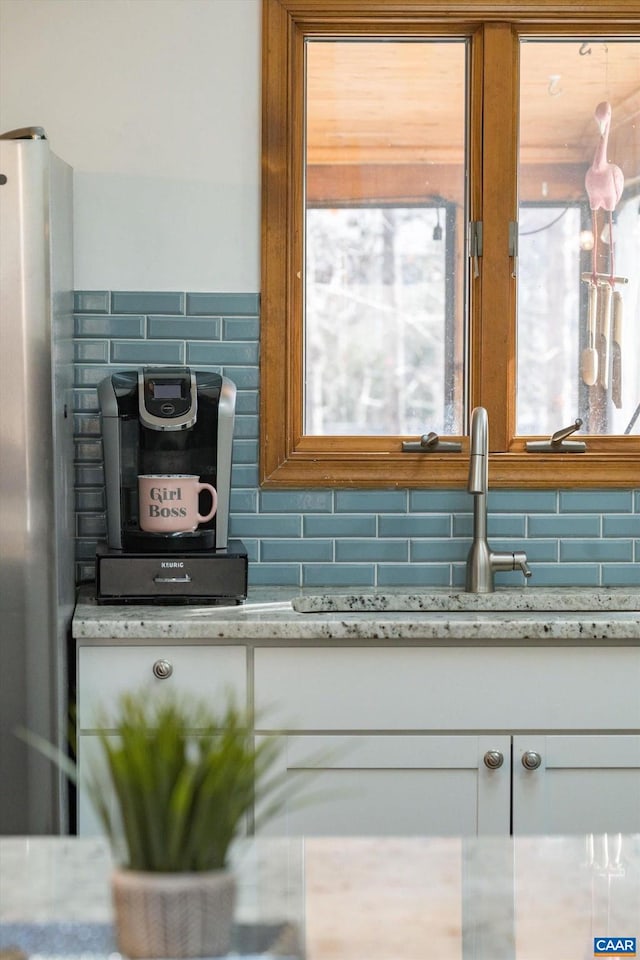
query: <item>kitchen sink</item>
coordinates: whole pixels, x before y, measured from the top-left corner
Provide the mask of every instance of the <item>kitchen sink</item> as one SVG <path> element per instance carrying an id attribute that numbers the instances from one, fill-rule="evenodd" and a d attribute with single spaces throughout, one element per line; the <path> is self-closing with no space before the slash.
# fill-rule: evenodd
<path id="1" fill-rule="evenodd" d="M 326 593 L 302 594 L 292 599 L 292 608 L 300 614 L 335 613 L 413 612 L 421 613 L 492 612 L 533 612 L 540 611 L 573 612 L 640 611 L 640 590 L 630 590 L 623 588 L 542 588 L 528 587 L 524 589 L 498 589 L 492 593 L 481 594 L 469 593 L 462 590 L 437 590 L 395 592 L 359 591 L 350 590 L 338 591 L 328 589 Z"/>

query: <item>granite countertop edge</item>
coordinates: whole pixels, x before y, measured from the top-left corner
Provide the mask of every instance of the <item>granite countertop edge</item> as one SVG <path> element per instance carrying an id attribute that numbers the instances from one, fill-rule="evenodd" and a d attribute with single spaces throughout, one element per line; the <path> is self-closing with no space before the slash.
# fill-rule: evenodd
<path id="1" fill-rule="evenodd" d="M 532 605 L 525 590 L 511 593 L 508 589 L 482 599 L 481 607 L 476 604 L 472 595 L 455 594 L 455 610 L 445 608 L 451 605 L 452 591 L 367 590 L 301 589 L 291 588 L 251 588 L 245 603 L 236 605 L 146 604 L 97 604 L 90 588 L 81 589 L 73 620 L 73 636 L 78 640 L 139 640 L 278 643 L 341 642 L 389 643 L 416 642 L 440 644 L 510 642 L 534 645 L 565 642 L 570 644 L 619 643 L 640 645 L 640 591 L 613 588 L 608 590 L 560 588 L 539 591 Z"/>

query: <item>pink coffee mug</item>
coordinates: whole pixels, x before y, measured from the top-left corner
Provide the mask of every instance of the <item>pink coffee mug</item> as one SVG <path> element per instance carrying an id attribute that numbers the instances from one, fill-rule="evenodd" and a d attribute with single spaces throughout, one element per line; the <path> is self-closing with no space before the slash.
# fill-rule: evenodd
<path id="1" fill-rule="evenodd" d="M 142 531 L 162 534 L 194 532 L 199 524 L 210 520 L 215 514 L 217 507 L 217 494 L 215 488 L 207 483 L 201 483 L 197 475 L 142 475 L 138 475 L 139 511 L 139 524 Z M 210 512 L 204 516 L 199 514 L 198 494 L 202 490 L 206 490 L 211 494 L 212 504 Z"/>

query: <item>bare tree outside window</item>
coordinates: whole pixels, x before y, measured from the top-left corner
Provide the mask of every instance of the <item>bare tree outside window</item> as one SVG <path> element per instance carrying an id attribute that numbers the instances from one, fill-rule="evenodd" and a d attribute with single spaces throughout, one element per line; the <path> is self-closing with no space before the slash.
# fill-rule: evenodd
<path id="1" fill-rule="evenodd" d="M 427 428 L 454 433 L 460 429 L 459 416 L 447 401 L 447 338 L 451 339 L 451 307 L 447 304 L 446 249 L 452 238 L 447 235 L 446 208 L 438 207 L 351 207 L 339 209 L 308 209 L 307 217 L 306 322 L 306 431 L 311 434 L 379 435 L 423 433 Z"/>

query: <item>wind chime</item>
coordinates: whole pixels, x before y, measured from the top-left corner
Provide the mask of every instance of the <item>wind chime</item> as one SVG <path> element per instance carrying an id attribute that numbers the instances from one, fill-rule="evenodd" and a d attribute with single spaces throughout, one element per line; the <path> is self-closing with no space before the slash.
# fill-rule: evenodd
<path id="1" fill-rule="evenodd" d="M 622 337 L 623 303 L 621 294 L 615 285 L 628 283 L 627 278 L 615 276 L 614 259 L 613 213 L 621 197 L 624 186 L 624 177 L 620 168 L 606 159 L 612 112 L 610 102 L 604 101 L 597 105 L 594 115 L 600 134 L 593 161 L 586 174 L 585 185 L 592 214 L 593 243 L 592 252 L 592 272 L 582 274 L 582 280 L 588 284 L 587 343 L 582 355 L 581 371 L 584 383 L 590 387 L 597 383 L 607 392 L 611 387 L 611 400 L 616 408 L 622 407 Z M 608 246 L 606 270 L 599 272 L 600 240 Z M 598 217 L 601 209 L 606 217 Z"/>

